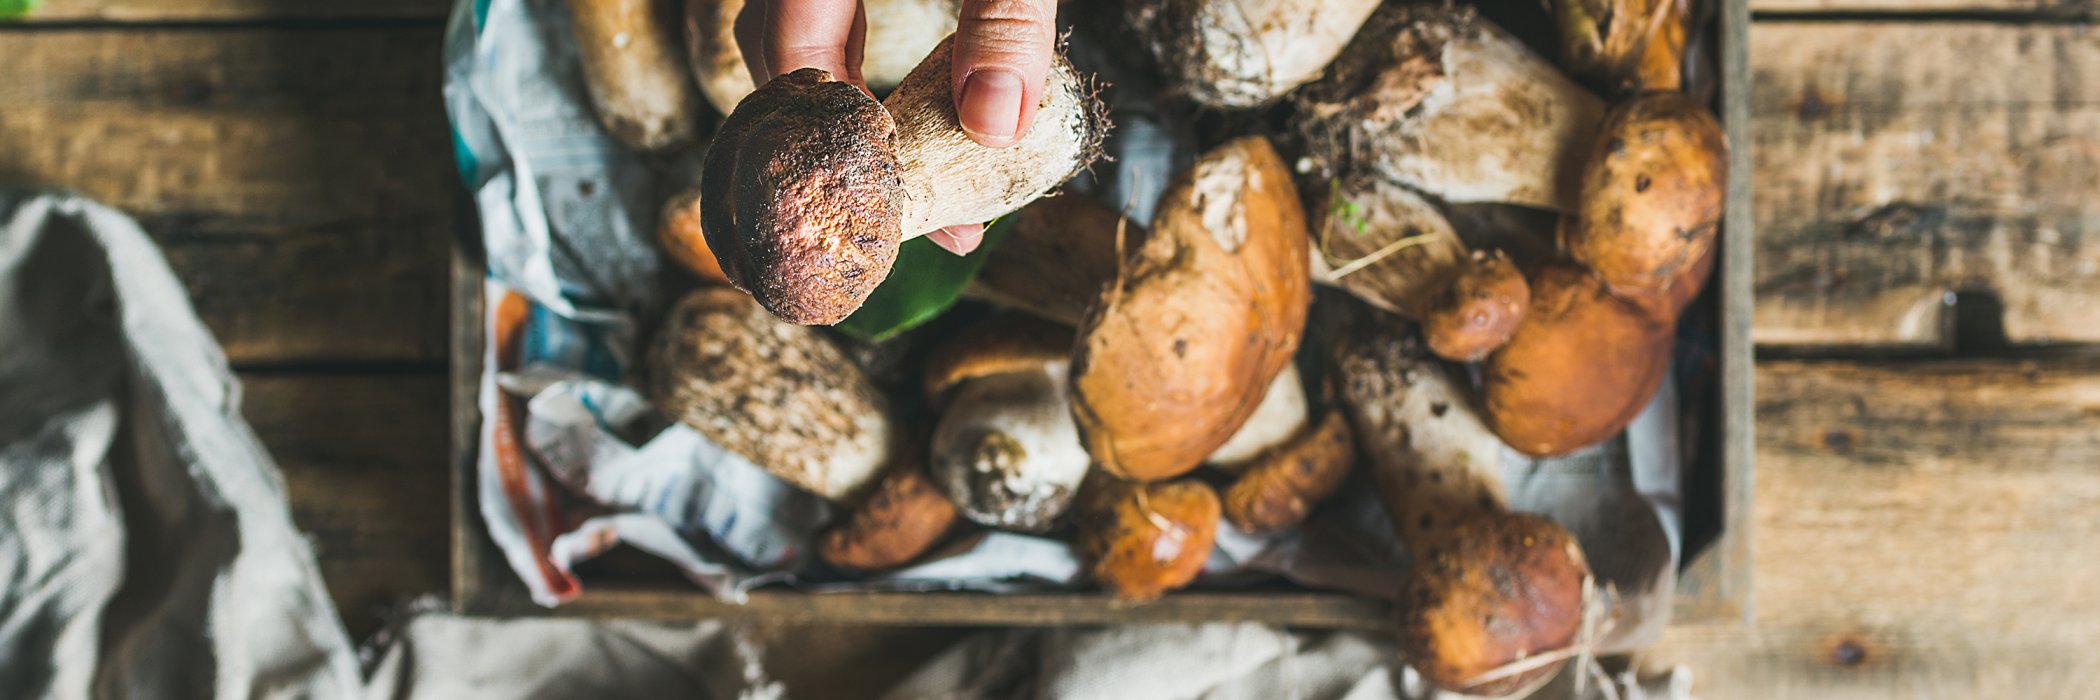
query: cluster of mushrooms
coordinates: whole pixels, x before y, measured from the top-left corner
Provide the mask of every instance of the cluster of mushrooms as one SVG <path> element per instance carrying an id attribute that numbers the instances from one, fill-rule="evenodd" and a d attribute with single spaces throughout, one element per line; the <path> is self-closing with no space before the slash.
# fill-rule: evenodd
<path id="1" fill-rule="evenodd" d="M 1500 695 L 1541 683 L 1557 666 L 1521 662 L 1577 643 L 1590 569 L 1573 536 L 1551 520 L 1510 510 L 1498 475 L 1505 448 L 1537 457 L 1563 455 L 1616 436 L 1651 399 L 1666 372 L 1676 323 L 1712 270 L 1728 150 L 1715 118 L 1679 92 L 1689 22 L 1680 0 L 1551 0 L 1562 65 L 1556 66 L 1467 5 L 1366 0 L 1095 0 L 1066 8 L 1095 22 L 1192 112 L 1241 116 L 1169 184 L 1148 227 L 1089 197 L 1054 192 L 1099 157 L 1108 122 L 1092 80 L 1059 57 L 1027 139 L 1013 149 L 982 148 L 960 131 L 950 96 L 950 1 L 868 0 L 867 82 L 884 100 L 812 68 L 753 86 L 730 32 L 738 0 L 690 0 L 680 24 L 647 0 L 569 3 L 592 97 L 607 131 L 639 150 L 695 143 L 708 101 L 721 115 L 696 183 L 667 202 L 659 234 L 666 253 L 704 283 L 677 303 L 654 336 L 645 387 L 663 411 L 797 486 L 845 506 L 815 548 L 834 567 L 873 572 L 912 563 L 961 527 L 1068 535 L 1097 585 L 1123 599 L 1149 599 L 1192 582 L 1209 556 L 1220 519 L 1256 534 L 1295 527 L 1361 463 L 1416 562 L 1397 589 L 1401 646 L 1424 676 L 1445 689 Z M 902 241 L 943 224 L 1011 215 L 1013 229 L 972 283 L 969 323 L 873 345 L 812 327 L 845 319 L 888 275 Z M 1514 205 L 1551 217 L 1541 254 L 1476 246 L 1448 213 L 1470 203 Z"/>

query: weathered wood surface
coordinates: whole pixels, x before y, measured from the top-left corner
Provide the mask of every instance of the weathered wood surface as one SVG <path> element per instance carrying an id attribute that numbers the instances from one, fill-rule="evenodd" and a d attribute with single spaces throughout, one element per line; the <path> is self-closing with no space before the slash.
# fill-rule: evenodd
<path id="1" fill-rule="evenodd" d="M 725 603 L 684 586 L 625 589 L 602 584 L 586 590 L 581 597 L 556 609 L 556 614 L 586 616 L 614 615 L 664 619 L 724 618 L 793 624 L 1006 626 L 1011 625 L 1091 625 L 1160 622 L 1214 621 L 1219 622 L 1249 621 L 1294 626 L 1382 631 L 1390 624 L 1390 606 L 1384 602 L 1337 594 L 1238 592 L 1179 592 L 1148 603 L 1121 602 L 1099 593 L 980 594 L 976 593 L 886 593 L 815 595 L 769 590 L 754 591 L 745 605 Z"/>
<path id="2" fill-rule="evenodd" d="M 362 638 L 376 630 L 397 605 L 417 596 L 442 593 L 447 589 L 450 538 L 447 527 L 450 508 L 446 377 L 437 371 L 404 374 L 314 375 L 243 375 L 243 414 L 282 469 L 295 523 L 308 535 L 329 590 L 354 638 Z"/>
<path id="3" fill-rule="evenodd" d="M 32 182 L 73 188 L 134 214 L 165 250 L 205 321 L 236 363 L 375 361 L 437 363 L 445 358 L 446 258 L 459 190 L 441 105 L 438 28 L 342 29 L 307 28 L 243 29 L 0 30 L 6 78 L 0 80 L 0 182 Z"/>
<path id="4" fill-rule="evenodd" d="M 2078 25 L 1965 23 L 1785 23 L 1760 23 L 1752 28 L 1755 191 L 1757 235 L 1755 337 L 1759 344 L 1946 344 L 1946 297 L 1952 291 L 1989 291 L 2003 301 L 2005 334 L 2015 342 L 2100 341 L 2100 221 L 2100 74 L 2100 33 Z"/>
<path id="5" fill-rule="evenodd" d="M 319 0 L 41 0 L 32 11 L 18 20 L 23 22 L 82 21 L 136 22 L 141 21 L 242 21 L 284 19 L 441 19 L 454 3 L 450 0 L 359 0 L 352 2 L 327 2 Z"/>
<path id="6" fill-rule="evenodd" d="M 1784 13 L 1790 17 L 1823 14 L 1869 15 L 1899 18 L 1905 14 L 1962 13 L 2011 19 L 2048 18 L 2064 19 L 2093 17 L 2100 9 L 2092 0 L 1751 0 L 1751 8 L 1758 12 Z"/>
<path id="7" fill-rule="evenodd" d="M 1678 626 L 1651 656 L 1654 663 L 1686 663 L 1696 670 L 1700 698 L 2090 697 L 2100 678 L 2100 600 L 2090 589 L 2099 580 L 2100 504 L 2100 355 L 2032 361 L 1984 360 L 1888 363 L 1770 361 L 1759 367 L 1752 624 Z"/>

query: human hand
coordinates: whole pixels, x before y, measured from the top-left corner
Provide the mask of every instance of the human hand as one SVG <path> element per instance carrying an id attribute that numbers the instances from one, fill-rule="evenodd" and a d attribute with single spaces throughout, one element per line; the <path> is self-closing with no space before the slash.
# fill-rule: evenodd
<path id="1" fill-rule="evenodd" d="M 953 54 L 954 98 L 961 127 L 975 141 L 989 147 L 1008 147 L 1020 140 L 1033 121 L 1050 66 L 1055 37 L 1056 0 L 962 0 Z M 736 37 L 755 82 L 761 85 L 780 75 L 807 67 L 819 68 L 866 89 L 861 70 L 867 18 L 860 0 L 748 0 L 736 22 Z M 982 243 L 983 225 L 977 221 L 943 227 L 926 235 L 936 244 L 956 254 L 966 254 Z"/>

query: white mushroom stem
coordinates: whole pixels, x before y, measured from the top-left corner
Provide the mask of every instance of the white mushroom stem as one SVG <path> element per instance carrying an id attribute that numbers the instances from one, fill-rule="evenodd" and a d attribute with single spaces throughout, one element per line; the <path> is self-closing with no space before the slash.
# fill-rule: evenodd
<path id="1" fill-rule="evenodd" d="M 1309 419 L 1307 400 L 1295 365 L 1288 365 L 1275 378 L 1255 411 L 1236 433 L 1212 453 L 1206 462 L 1228 472 L 1237 473 L 1243 470 L 1266 452 L 1287 442 L 1304 429 Z"/>
<path id="2" fill-rule="evenodd" d="M 1090 466 L 1090 459 L 1079 438 L 1071 413 L 1067 392 L 1068 362 L 1052 361 L 1033 369 L 969 379 L 955 388 L 933 436 L 932 448 L 934 477 L 968 518 L 990 526 L 1033 531 L 1045 530 L 1070 504 Z"/>
<path id="3" fill-rule="evenodd" d="M 1335 57 L 1379 4 L 1376 0 L 1136 0 L 1131 3 L 1132 23 L 1148 41 L 1155 60 L 1176 80 L 1178 88 L 1200 102 L 1220 107 L 1252 107 L 1272 100 L 1316 77 Z"/>
<path id="4" fill-rule="evenodd" d="M 1342 393 L 1370 467 L 1379 496 L 1394 519 L 1397 531 L 1416 551 L 1431 549 L 1454 532 L 1452 527 L 1464 519 L 1507 512 L 1506 495 L 1500 471 L 1504 445 L 1475 412 L 1466 391 L 1430 353 L 1412 338 L 1401 340 L 1397 333 L 1378 333 L 1362 339 L 1352 339 L 1342 353 L 1337 369 L 1344 376 Z"/>

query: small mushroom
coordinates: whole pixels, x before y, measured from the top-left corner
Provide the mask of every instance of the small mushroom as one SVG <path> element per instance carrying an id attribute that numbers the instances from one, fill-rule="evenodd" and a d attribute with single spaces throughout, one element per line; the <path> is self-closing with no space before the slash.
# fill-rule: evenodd
<path id="1" fill-rule="evenodd" d="M 1469 695 L 1506 696 L 1553 675 L 1559 662 L 1489 681 L 1484 675 L 1531 657 L 1569 647 L 1578 640 L 1589 568 L 1579 545 L 1567 531 L 1546 518 L 1509 511 L 1499 473 L 1502 444 L 1475 413 L 1463 388 L 1400 321 L 1359 319 L 1342 332 L 1335 345 L 1342 400 L 1371 467 L 1375 486 L 1414 562 L 1398 590 L 1397 638 L 1403 653 L 1425 678 L 1440 688 Z"/>
<path id="2" fill-rule="evenodd" d="M 689 143 L 698 133 L 699 96 L 677 51 L 676 19 L 664 16 L 655 0 L 567 0 L 570 18 L 587 90 L 602 126 L 616 139 L 631 148 L 648 151 L 666 149 Z"/>
<path id="3" fill-rule="evenodd" d="M 1207 484 L 1191 479 L 1145 484 L 1124 481 L 1104 474 L 1087 484 L 1078 543 L 1082 558 L 1094 580 L 1120 600 L 1142 601 L 1156 599 L 1167 591 L 1184 587 L 1200 573 L 1213 548 L 1221 507 L 1215 492 Z"/>
<path id="4" fill-rule="evenodd" d="M 1453 202 L 1504 202 L 1569 212 L 1578 204 L 1573 180 L 1603 112 L 1604 103 L 1470 7 L 1443 3 L 1389 3 L 1382 5 L 1323 77 L 1296 93 L 1296 129 L 1303 135 L 1316 161 L 1341 178 L 1365 171 Z"/>
<path id="5" fill-rule="evenodd" d="M 1090 468 L 1090 459 L 1079 439 L 1066 389 L 1072 335 L 1069 329 L 1015 313 L 983 321 L 943 347 L 929 360 L 926 382 L 927 394 L 943 406 L 931 447 L 933 478 L 969 520 L 995 528 L 1037 533 L 1049 530 L 1072 502 Z"/>
<path id="6" fill-rule="evenodd" d="M 711 283 L 726 283 L 727 279 L 708 246 L 700 226 L 700 202 L 697 190 L 687 190 L 667 200 L 661 213 L 658 234 L 659 244 L 672 260 L 704 281 Z"/>
<path id="7" fill-rule="evenodd" d="M 1125 0 L 1123 14 L 1159 69 L 1167 76 L 1170 88 L 1212 108 L 1245 108 L 1263 105 L 1316 77 L 1333 60 L 1379 4 L 1377 0 Z"/>
<path id="8" fill-rule="evenodd" d="M 818 544 L 818 554 L 825 562 L 839 567 L 864 571 L 879 571 L 899 567 L 919 557 L 939 541 L 957 520 L 957 508 L 917 467 L 892 468 L 882 477 L 867 498 L 844 519 L 821 535 Z"/>
<path id="9" fill-rule="evenodd" d="M 862 53 L 862 76 L 870 89 L 880 95 L 894 88 L 923 57 L 956 28 L 959 9 L 955 0 L 866 0 L 860 4 L 865 16 L 866 33 Z M 734 35 L 735 20 L 745 5 L 744 0 L 687 0 L 685 7 L 685 37 L 691 69 L 703 93 L 720 114 L 728 115 L 755 86 Z"/>
<path id="10" fill-rule="evenodd" d="M 1073 360 L 1073 404 L 1081 435 L 1096 463 L 1116 476 L 1141 481 L 1166 479 L 1193 469 L 1233 436 L 1262 403 L 1268 386 L 1291 359 L 1302 337 L 1310 296 L 1308 241 L 1303 212 L 1288 170 L 1265 138 L 1246 136 L 1206 153 L 1169 185 L 1149 237 L 1130 252 L 1115 282 L 1106 288 L 1081 327 Z"/>
<path id="11" fill-rule="evenodd" d="M 1020 142 L 1008 148 L 985 147 L 968 138 L 957 120 L 952 95 L 952 37 L 941 42 L 882 103 L 822 70 L 805 68 L 776 78 L 744 99 L 722 125 L 706 157 L 700 182 L 703 231 L 729 279 L 782 319 L 799 324 L 832 324 L 844 319 L 887 277 L 901 243 L 940 226 L 990 220 L 1045 195 L 1097 158 L 1107 119 L 1092 89 L 1060 55 L 1053 64 L 1032 126 Z"/>
<path id="12" fill-rule="evenodd" d="M 834 501 L 848 502 L 868 484 L 890 457 L 893 430 L 885 397 L 871 384 L 857 364 L 817 331 L 776 321 L 745 294 L 720 286 L 691 291 L 674 306 L 653 344 L 647 378 L 648 392 L 661 410 L 723 448 L 736 453 L 797 487 Z"/>
<path id="13" fill-rule="evenodd" d="M 1223 497 L 1223 510 L 1226 518 L 1242 531 L 1258 534 L 1279 531 L 1300 524 L 1315 506 L 1339 488 L 1355 461 L 1356 455 L 1352 431 L 1345 417 L 1338 411 L 1329 411 L 1318 425 L 1295 435 L 1288 441 L 1260 455 L 1227 489 Z"/>
<path id="14" fill-rule="evenodd" d="M 1485 412 L 1490 426 L 1509 445 L 1534 457 L 1564 454 L 1612 437 L 1630 423 L 1654 395 L 1667 370 L 1672 338 L 1672 322 L 1655 318 L 1652 312 L 1612 294 L 1596 276 L 1573 264 L 1555 263 L 1542 268 L 1531 285 L 1531 306 L 1507 343 L 1490 355 L 1482 367 Z"/>
<path id="15" fill-rule="evenodd" d="M 1710 113 L 1677 92 L 1643 94 L 1615 108 L 1605 121 L 1589 153 L 1580 178 L 1580 209 L 1563 220 L 1562 242 L 1572 258 L 1593 270 L 1613 291 L 1627 297 L 1665 296 L 1684 268 L 1700 261 L 1712 245 L 1719 227 L 1727 181 L 1728 146 L 1718 123 Z"/>
<path id="16" fill-rule="evenodd" d="M 1687 27 L 1683 13 L 1687 0 L 1548 0 L 1560 31 L 1561 61 L 1571 73 L 1589 83 L 1615 93 L 1634 94 L 1649 91 L 1675 91 L 1681 87 Z"/>
<path id="17" fill-rule="evenodd" d="M 1477 361 L 1508 341 L 1529 308 L 1530 292 L 1523 275 L 1501 251 L 1479 251 L 1475 250 L 1442 294 L 1433 299 L 1423 318 L 1423 331 L 1430 348 L 1440 357 L 1459 362 Z"/>

